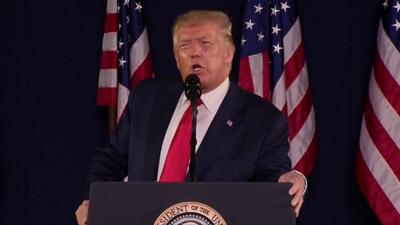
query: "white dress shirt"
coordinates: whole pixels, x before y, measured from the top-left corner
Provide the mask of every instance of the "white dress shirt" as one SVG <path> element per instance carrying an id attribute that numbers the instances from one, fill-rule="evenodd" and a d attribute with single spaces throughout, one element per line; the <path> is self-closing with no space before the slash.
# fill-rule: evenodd
<path id="1" fill-rule="evenodd" d="M 229 78 L 226 78 L 218 87 L 211 91 L 202 95 L 201 99 L 203 103 L 202 105 L 198 106 L 198 110 L 196 132 L 197 145 L 196 146 L 196 152 L 200 145 L 213 119 L 229 89 Z M 168 128 L 164 137 L 161 150 L 158 168 L 157 181 L 159 181 L 165 162 L 172 140 L 183 115 L 186 110 L 190 105 L 190 101 L 188 100 L 183 92 L 178 102 L 169 124 Z"/>

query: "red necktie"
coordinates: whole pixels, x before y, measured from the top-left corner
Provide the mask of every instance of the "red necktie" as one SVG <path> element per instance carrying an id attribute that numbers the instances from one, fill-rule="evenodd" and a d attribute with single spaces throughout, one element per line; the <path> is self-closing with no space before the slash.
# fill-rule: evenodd
<path id="1" fill-rule="evenodd" d="M 192 108 L 190 104 L 184 113 L 175 133 L 169 149 L 163 169 L 160 179 L 160 182 L 183 182 L 185 178 L 190 158 L 190 143 L 192 124 Z"/>

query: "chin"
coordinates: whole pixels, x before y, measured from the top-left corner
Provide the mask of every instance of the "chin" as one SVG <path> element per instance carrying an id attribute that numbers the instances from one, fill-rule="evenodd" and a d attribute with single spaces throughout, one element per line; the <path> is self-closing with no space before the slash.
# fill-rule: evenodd
<path id="1" fill-rule="evenodd" d="M 193 72 L 193 74 L 195 74 L 199 77 L 203 76 L 202 75 L 202 73 L 200 72 Z"/>

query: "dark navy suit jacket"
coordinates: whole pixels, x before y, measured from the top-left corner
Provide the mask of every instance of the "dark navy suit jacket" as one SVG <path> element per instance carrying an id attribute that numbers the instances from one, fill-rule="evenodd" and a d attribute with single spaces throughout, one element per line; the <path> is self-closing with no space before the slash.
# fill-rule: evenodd
<path id="1" fill-rule="evenodd" d="M 196 153 L 196 167 L 195 176 L 198 181 L 277 181 L 278 177 L 291 169 L 291 164 L 287 154 L 289 149 L 287 121 L 278 109 L 258 96 L 246 92 L 231 81 L 229 89 L 206 134 Z M 167 128 L 183 89 L 182 80 L 152 79 L 143 82 L 132 92 L 126 109 L 115 131 L 112 135 L 106 147 L 98 150 L 95 154 L 90 173 L 89 182 L 100 181 L 122 181 L 127 174 L 129 181 L 156 181 L 161 147 Z"/>

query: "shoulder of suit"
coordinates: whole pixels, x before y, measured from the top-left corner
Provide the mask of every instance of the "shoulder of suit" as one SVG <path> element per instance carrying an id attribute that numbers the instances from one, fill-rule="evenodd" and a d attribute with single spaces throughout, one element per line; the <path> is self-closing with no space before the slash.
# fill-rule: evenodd
<path id="1" fill-rule="evenodd" d="M 165 78 L 152 78 L 141 81 L 138 85 L 134 88 L 136 92 L 149 92 L 154 93 L 165 92 L 167 88 L 168 89 L 176 89 L 181 87 L 182 86 L 182 82 L 180 78 L 174 78 L 169 77 Z"/>
<path id="2" fill-rule="evenodd" d="M 249 110 L 262 113 L 268 112 L 273 114 L 282 115 L 281 111 L 272 104 L 266 100 L 255 94 L 251 93 L 250 93 L 239 87 L 239 95 L 243 97 L 245 106 L 244 107 Z"/>
<path id="3" fill-rule="evenodd" d="M 176 77 L 159 77 L 155 78 L 151 78 L 140 81 L 137 87 L 160 86 L 164 86 L 180 84 L 182 82 L 180 78 Z"/>

